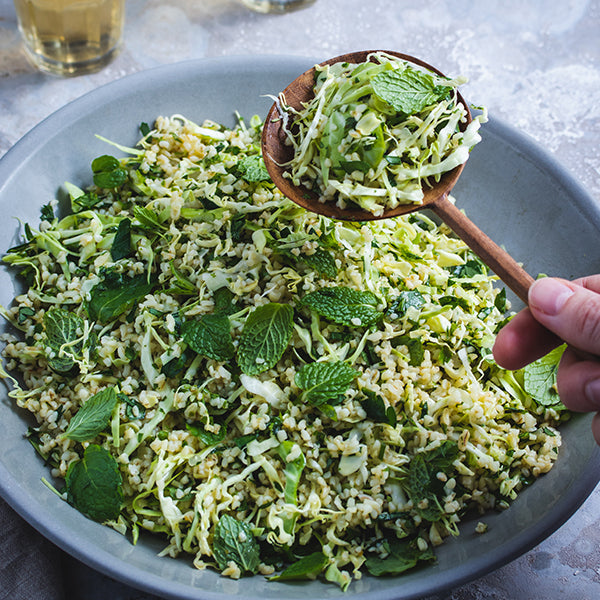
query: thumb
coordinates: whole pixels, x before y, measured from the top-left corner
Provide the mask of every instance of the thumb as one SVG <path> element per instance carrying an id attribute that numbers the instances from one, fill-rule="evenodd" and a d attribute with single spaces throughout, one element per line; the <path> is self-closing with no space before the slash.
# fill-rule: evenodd
<path id="1" fill-rule="evenodd" d="M 569 281 L 555 278 L 543 278 L 534 282 L 529 291 L 529 307 L 536 320 L 563 340 L 572 346 L 582 351 L 596 355 L 600 355 L 600 294 Z"/>

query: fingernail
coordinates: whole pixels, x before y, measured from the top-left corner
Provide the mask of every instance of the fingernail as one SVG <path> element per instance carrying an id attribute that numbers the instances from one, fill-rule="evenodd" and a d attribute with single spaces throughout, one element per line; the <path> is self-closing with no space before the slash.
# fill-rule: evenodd
<path id="1" fill-rule="evenodd" d="M 587 402 L 593 406 L 600 406 L 600 379 L 596 379 L 589 382 L 585 385 L 584 391 Z"/>
<path id="2" fill-rule="evenodd" d="M 528 299 L 530 307 L 534 308 L 550 316 L 558 314 L 570 296 L 574 293 L 572 289 L 558 280 L 551 278 L 543 278 L 534 282 L 529 291 Z"/>

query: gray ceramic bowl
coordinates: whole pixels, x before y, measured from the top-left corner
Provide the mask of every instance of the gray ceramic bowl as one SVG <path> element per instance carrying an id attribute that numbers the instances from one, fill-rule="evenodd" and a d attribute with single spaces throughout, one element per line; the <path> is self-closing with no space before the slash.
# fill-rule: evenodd
<path id="1" fill-rule="evenodd" d="M 475 522 L 464 522 L 461 535 L 440 548 L 437 563 L 399 578 L 365 578 L 353 583 L 345 595 L 336 586 L 315 582 L 288 584 L 268 582 L 261 576 L 234 581 L 210 571 L 196 571 L 188 559 L 157 558 L 163 541 L 145 537 L 136 547 L 119 534 L 82 516 L 45 487 L 41 480 L 50 474 L 24 437 L 29 417 L 13 407 L 5 392 L 0 397 L 0 494 L 30 523 L 51 540 L 87 564 L 123 582 L 167 598 L 222 600 L 232 595 L 247 600 L 327 598 L 382 600 L 417 598 L 447 589 L 482 575 L 519 556 L 551 533 L 575 512 L 600 479 L 600 455 L 590 433 L 590 418 L 578 416 L 564 427 L 564 446 L 555 468 L 520 495 L 509 510 L 486 517 L 490 531 L 483 536 L 474 533 Z M 40 207 L 56 196 L 64 180 L 84 184 L 89 181 L 89 161 L 106 150 L 106 145 L 94 137 L 96 133 L 124 144 L 134 144 L 140 122 L 152 122 L 157 115 L 180 113 L 197 122 L 209 118 L 233 126 L 235 109 L 248 118 L 254 114 L 265 116 L 271 101 L 264 94 L 275 94 L 316 61 L 305 57 L 225 57 L 170 65 L 130 76 L 98 89 L 63 108 L 32 130 L 0 162 L 1 251 L 18 242 L 18 223 L 12 216 L 38 224 Z M 524 137 L 493 120 L 483 127 L 484 141 L 474 150 L 455 191 L 458 203 L 480 227 L 515 256 L 533 276 L 543 273 L 572 277 L 600 271 L 597 242 L 600 231 L 600 210 L 557 163 Z M 9 305 L 18 287 L 4 267 L 0 271 L 0 304 Z"/>

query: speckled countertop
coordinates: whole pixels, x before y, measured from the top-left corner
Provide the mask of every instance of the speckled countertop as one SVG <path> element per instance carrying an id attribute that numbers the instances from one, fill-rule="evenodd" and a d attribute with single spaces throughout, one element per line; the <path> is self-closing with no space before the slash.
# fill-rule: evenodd
<path id="1" fill-rule="evenodd" d="M 21 49 L 12 0 L 0 0 L 0 157 L 26 132 L 62 105 L 107 82 L 150 67 L 193 58 L 242 54 L 291 54 L 326 58 L 357 49 L 380 48 L 395 49 L 421 58 L 450 74 L 465 74 L 469 79 L 462 92 L 471 102 L 487 106 L 491 114 L 519 128 L 559 159 L 599 203 L 600 195 L 600 0 L 506 0 L 500 3 L 483 0 L 424 0 L 412 3 L 395 0 L 319 0 L 310 8 L 286 15 L 264 15 L 251 12 L 235 0 L 128 0 L 124 43 L 118 57 L 100 73 L 66 80 L 43 74 L 31 67 Z M 600 488 L 596 490 L 570 520 L 535 549 L 492 574 L 432 600 L 475 600 L 491 598 L 498 600 L 536 600 L 540 599 L 589 600 L 600 598 Z M 71 559 L 65 558 L 67 566 L 74 569 L 70 598 L 145 599 L 149 597 L 102 577 Z"/>

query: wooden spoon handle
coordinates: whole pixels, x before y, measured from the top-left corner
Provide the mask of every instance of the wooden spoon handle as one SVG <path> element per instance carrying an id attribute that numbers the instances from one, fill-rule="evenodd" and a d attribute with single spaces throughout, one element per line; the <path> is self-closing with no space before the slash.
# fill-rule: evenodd
<path id="1" fill-rule="evenodd" d="M 479 257 L 527 306 L 528 302 L 528 291 L 534 280 L 512 257 L 485 234 L 448 199 L 447 194 L 432 202 L 429 206 Z"/>

